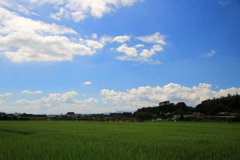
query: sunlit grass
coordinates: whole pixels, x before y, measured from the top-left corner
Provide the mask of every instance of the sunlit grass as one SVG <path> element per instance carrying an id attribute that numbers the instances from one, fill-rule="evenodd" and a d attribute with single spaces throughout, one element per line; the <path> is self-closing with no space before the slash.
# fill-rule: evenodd
<path id="1" fill-rule="evenodd" d="M 185 122 L 170 123 L 166 122 L 154 123 L 114 123 L 92 122 L 62 121 L 27 121 L 23 122 L 17 121 L 0 121 L 0 159 L 70 159 L 120 159 L 124 160 L 129 159 L 148 159 L 195 159 L 240 159 L 240 124 L 210 123 Z"/>

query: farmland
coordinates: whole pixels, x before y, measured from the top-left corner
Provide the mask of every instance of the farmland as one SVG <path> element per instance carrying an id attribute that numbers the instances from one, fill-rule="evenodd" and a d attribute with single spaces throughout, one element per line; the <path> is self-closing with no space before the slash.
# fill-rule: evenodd
<path id="1" fill-rule="evenodd" d="M 230 123 L 182 122 L 164 122 L 154 123 L 150 122 L 142 123 L 121 123 L 99 122 L 60 121 L 0 121 L 0 159 L 77 159 L 118 159 L 122 160 L 131 159 L 143 160 L 176 159 L 214 159 L 218 160 L 223 159 L 240 159 L 240 123 Z"/>

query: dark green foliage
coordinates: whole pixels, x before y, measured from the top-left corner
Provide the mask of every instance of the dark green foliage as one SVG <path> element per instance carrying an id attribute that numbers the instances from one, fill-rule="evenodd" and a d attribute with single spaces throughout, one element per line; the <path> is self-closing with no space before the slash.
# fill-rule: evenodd
<path id="1" fill-rule="evenodd" d="M 137 112 L 136 115 L 136 119 L 139 121 L 143 121 L 143 122 L 147 120 L 151 120 L 153 117 L 151 112 Z"/>
<path id="2" fill-rule="evenodd" d="M 203 101 L 202 103 L 196 106 L 195 110 L 198 112 L 204 113 L 208 115 L 215 115 L 219 113 L 220 112 L 227 112 L 236 113 L 240 113 L 240 95 L 230 95 L 230 94 L 226 97 L 215 98 Z"/>
<path id="3" fill-rule="evenodd" d="M 194 112 L 194 108 L 187 106 L 184 102 L 180 102 L 176 104 L 176 105 L 172 103 L 167 104 L 167 105 L 152 107 L 144 107 L 137 110 L 134 114 L 135 117 L 137 117 L 137 114 L 140 113 L 145 113 L 143 112 L 151 113 L 153 115 L 157 115 L 159 117 L 164 118 L 164 119 L 169 117 L 175 114 L 192 114 L 190 113 Z M 172 113 L 168 115 L 165 114 L 168 113 Z"/>
<path id="4" fill-rule="evenodd" d="M 0 120 L 5 120 L 3 121 L 8 120 L 30 120 L 28 117 L 18 116 L 10 114 L 5 114 L 7 113 L 0 112 Z"/>

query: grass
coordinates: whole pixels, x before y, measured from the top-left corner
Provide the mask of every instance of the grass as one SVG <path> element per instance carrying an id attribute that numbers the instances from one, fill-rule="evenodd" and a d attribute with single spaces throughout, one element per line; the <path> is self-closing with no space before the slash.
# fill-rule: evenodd
<path id="1" fill-rule="evenodd" d="M 109 160 L 125 160 L 129 159 L 134 160 L 165 160 L 183 159 L 181 160 L 208 159 L 215 160 L 228 159 L 236 160 L 240 159 L 240 123 L 214 123 L 192 122 L 177 122 L 141 123 L 119 123 L 97 122 L 60 121 L 0 121 L 0 159 L 4 160 L 11 159 L 35 160 L 40 159 L 52 160 L 55 159 L 61 160 L 62 159 L 70 160 L 81 159 L 100 160 L 104 159 Z"/>

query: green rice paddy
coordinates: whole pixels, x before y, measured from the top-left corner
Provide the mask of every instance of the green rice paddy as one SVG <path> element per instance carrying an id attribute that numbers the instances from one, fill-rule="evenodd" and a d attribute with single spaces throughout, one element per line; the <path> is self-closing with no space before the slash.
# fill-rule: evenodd
<path id="1" fill-rule="evenodd" d="M 221 123 L 187 122 L 174 122 L 144 123 L 121 123 L 99 122 L 62 121 L 0 121 L 0 160 L 16 159 L 23 160 L 51 160 L 55 159 L 60 160 L 62 159 L 67 160 L 103 160 L 163 160 L 175 160 L 173 159 L 190 160 L 198 159 L 205 160 L 223 160 L 225 159 L 240 160 L 240 123 Z"/>

